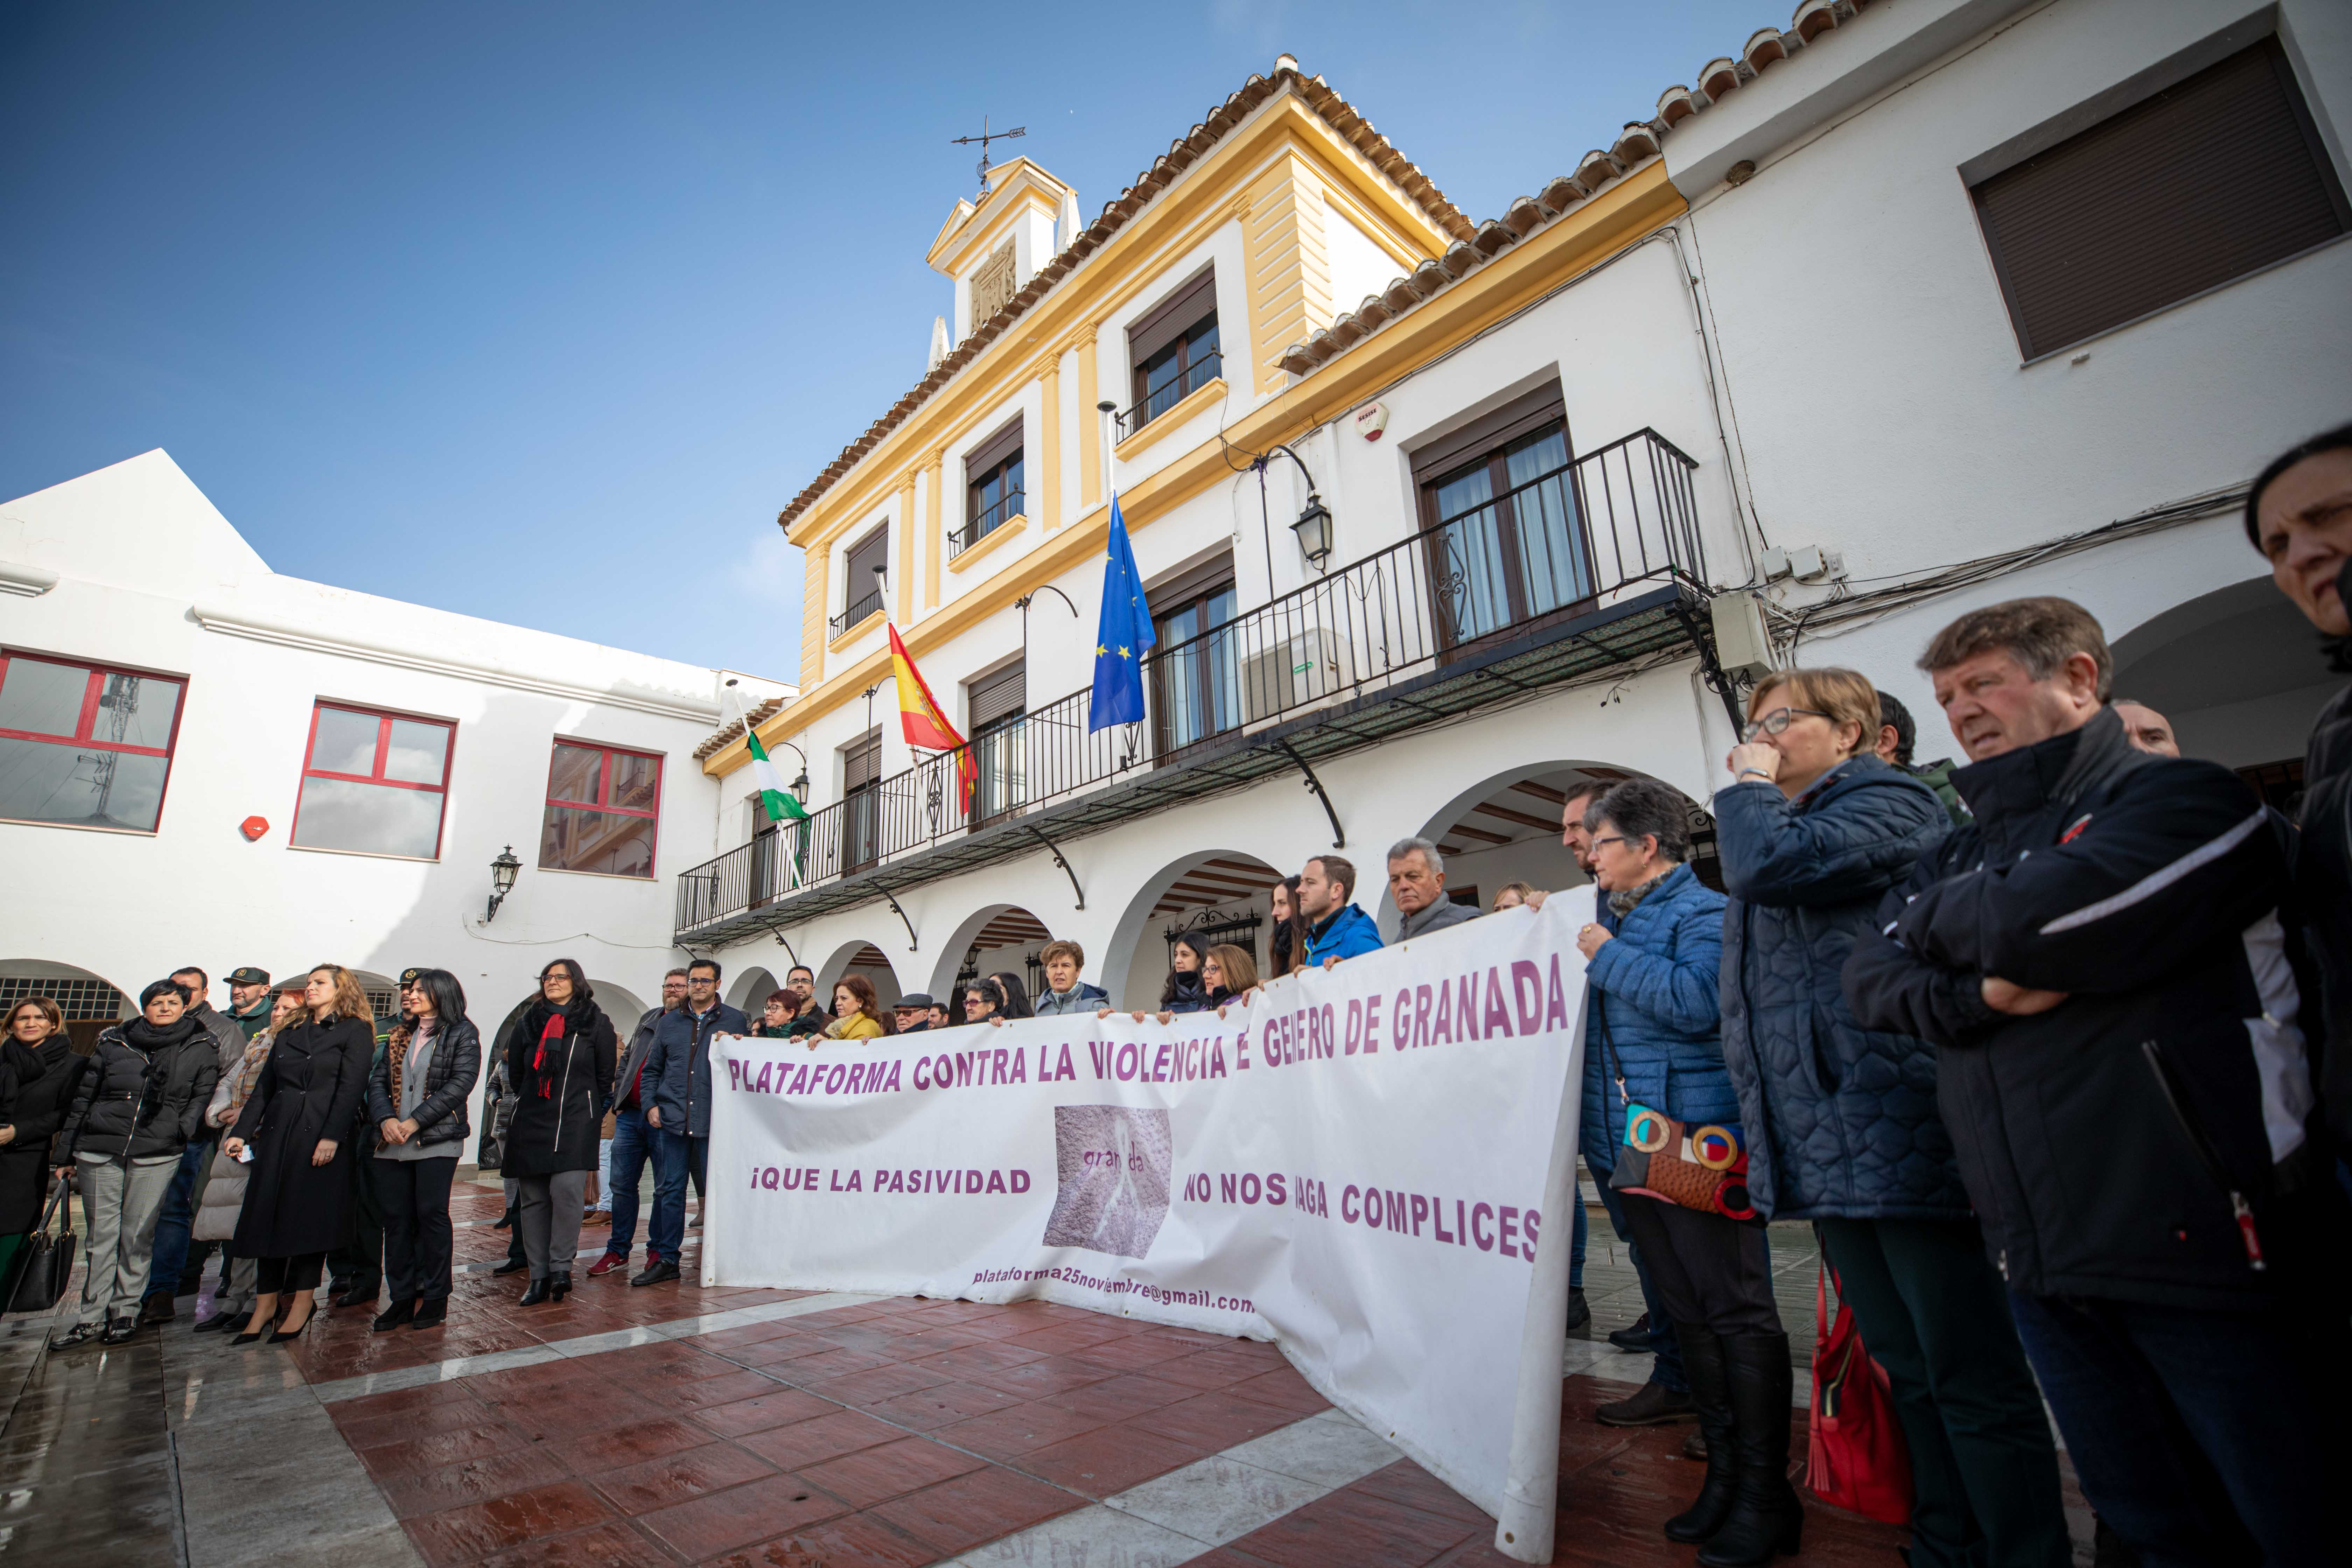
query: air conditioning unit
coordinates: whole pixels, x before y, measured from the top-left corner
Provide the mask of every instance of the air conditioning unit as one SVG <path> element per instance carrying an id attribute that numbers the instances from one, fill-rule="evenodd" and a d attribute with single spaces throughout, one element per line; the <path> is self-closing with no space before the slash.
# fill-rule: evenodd
<path id="1" fill-rule="evenodd" d="M 1332 630 L 1319 626 L 1306 629 L 1242 660 L 1240 669 L 1244 722 L 1253 724 L 1287 716 L 1345 693 L 1354 683 L 1349 644 Z"/>

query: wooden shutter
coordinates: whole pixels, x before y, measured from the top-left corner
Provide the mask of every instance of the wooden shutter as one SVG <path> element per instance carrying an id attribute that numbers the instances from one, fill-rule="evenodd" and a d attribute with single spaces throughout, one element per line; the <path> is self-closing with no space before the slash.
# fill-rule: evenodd
<path id="1" fill-rule="evenodd" d="M 1155 620 L 1202 596 L 1233 584 L 1234 574 L 1232 554 L 1228 549 L 1192 567 L 1175 574 L 1157 584 L 1148 587 L 1146 596 L 1149 612 Z"/>
<path id="2" fill-rule="evenodd" d="M 2277 39 L 2267 37 L 1970 186 L 2024 358 L 2036 358 L 2210 289 L 2344 234 L 2352 216 Z"/>
<path id="3" fill-rule="evenodd" d="M 844 788 L 846 793 L 874 784 L 878 780 L 881 756 L 881 738 L 879 729 L 867 731 L 866 736 L 844 748 Z"/>
<path id="4" fill-rule="evenodd" d="M 968 713 L 970 732 L 976 734 L 992 723 L 1025 711 L 1025 664 L 1017 662 L 1002 670 L 971 682 L 968 689 Z"/>
<path id="5" fill-rule="evenodd" d="M 1564 399 L 1556 381 L 1514 399 L 1462 427 L 1423 445 L 1411 454 L 1416 485 L 1426 485 L 1474 461 L 1490 456 L 1515 440 L 1551 424 L 1564 421 Z"/>
<path id="6" fill-rule="evenodd" d="M 847 602 L 853 605 L 876 591 L 877 585 L 873 576 L 873 568 L 887 563 L 887 524 L 854 545 L 847 552 L 845 575 Z"/>
<path id="7" fill-rule="evenodd" d="M 1216 310 L 1213 268 L 1176 290 L 1169 299 L 1139 320 L 1129 330 L 1129 364 L 1139 366 Z"/>
<path id="8" fill-rule="evenodd" d="M 971 454 L 965 460 L 967 483 L 976 482 L 1001 464 L 1020 452 L 1024 444 L 1024 420 L 1018 416 Z"/>

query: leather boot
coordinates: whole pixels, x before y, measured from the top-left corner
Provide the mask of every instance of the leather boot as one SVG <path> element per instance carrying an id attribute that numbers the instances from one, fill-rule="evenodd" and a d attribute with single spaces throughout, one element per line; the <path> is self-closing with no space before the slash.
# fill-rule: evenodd
<path id="1" fill-rule="evenodd" d="M 551 1282 L 548 1276 L 534 1276 L 517 1304 L 527 1307 L 539 1304 L 549 1300 L 551 1293 Z"/>
<path id="2" fill-rule="evenodd" d="M 1730 1440 L 1737 1466 L 1736 1493 L 1729 1515 L 1696 1555 L 1704 1568 L 1749 1568 L 1769 1563 L 1776 1552 L 1792 1555 L 1800 1549 L 1802 1517 L 1801 1505 L 1788 1479 L 1792 1376 L 1786 1334 L 1727 1336 L 1718 1342 L 1728 1381 L 1733 1420 Z"/>
<path id="3" fill-rule="evenodd" d="M 1666 1538 L 1680 1542 L 1706 1542 L 1715 1535 L 1731 1513 L 1738 1474 L 1734 1439 L 1734 1418 L 1722 1341 L 1713 1331 L 1677 1321 L 1676 1330 L 1699 1426 L 1706 1438 L 1706 1471 L 1700 1493 L 1688 1509 L 1666 1521 L 1663 1528 Z"/>
<path id="4" fill-rule="evenodd" d="M 569 1270 L 562 1273 L 551 1276 L 551 1299 L 560 1302 L 566 1296 L 572 1288 L 572 1277 Z"/>

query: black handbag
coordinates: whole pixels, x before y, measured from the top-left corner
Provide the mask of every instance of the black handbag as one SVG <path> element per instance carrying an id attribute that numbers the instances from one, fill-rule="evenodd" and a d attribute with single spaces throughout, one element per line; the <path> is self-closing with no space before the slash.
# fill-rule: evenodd
<path id="1" fill-rule="evenodd" d="M 26 1242 L 5 1311 L 38 1311 L 51 1310 L 64 1297 L 75 1263 L 79 1239 L 72 1228 L 71 1205 L 66 1201 L 70 1177 L 59 1177 L 39 1226 Z M 54 1237 L 47 1234 L 51 1216 L 62 1213 L 61 1232 Z"/>

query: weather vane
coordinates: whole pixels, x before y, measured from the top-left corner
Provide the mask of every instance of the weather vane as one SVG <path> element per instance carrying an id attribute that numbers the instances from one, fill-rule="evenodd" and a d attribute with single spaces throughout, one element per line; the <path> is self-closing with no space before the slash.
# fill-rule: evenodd
<path id="1" fill-rule="evenodd" d="M 978 137 L 966 136 L 952 139 L 951 144 L 965 145 L 978 143 L 982 149 L 977 169 L 982 187 L 986 188 L 990 166 L 987 147 L 992 141 L 1019 138 L 1025 135 L 1025 127 L 1017 127 L 1003 132 L 991 132 L 988 129 L 988 118 L 983 115 L 983 133 Z"/>

